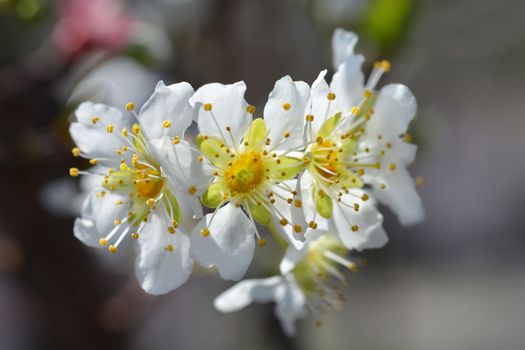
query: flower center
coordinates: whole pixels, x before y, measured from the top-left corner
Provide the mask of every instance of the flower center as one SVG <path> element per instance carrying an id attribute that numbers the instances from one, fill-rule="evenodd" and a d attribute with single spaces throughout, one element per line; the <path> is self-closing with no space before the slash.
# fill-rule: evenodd
<path id="1" fill-rule="evenodd" d="M 159 171 L 140 165 L 137 168 L 134 184 L 137 193 L 137 197 L 149 199 L 150 198 L 157 198 L 164 186 L 164 182 L 161 177 Z"/>
<path id="2" fill-rule="evenodd" d="M 247 152 L 242 154 L 235 160 L 231 164 L 224 173 L 225 180 L 230 190 L 239 193 L 244 193 L 248 192 L 259 185 L 264 179 L 265 168 L 260 154 L 256 152 Z"/>
<path id="3" fill-rule="evenodd" d="M 315 144 L 312 148 L 313 163 L 316 168 L 317 172 L 321 175 L 324 180 L 331 182 L 335 178 L 339 177 L 338 169 L 339 155 L 338 148 L 336 144 L 327 140 L 325 140 L 320 143 Z"/>

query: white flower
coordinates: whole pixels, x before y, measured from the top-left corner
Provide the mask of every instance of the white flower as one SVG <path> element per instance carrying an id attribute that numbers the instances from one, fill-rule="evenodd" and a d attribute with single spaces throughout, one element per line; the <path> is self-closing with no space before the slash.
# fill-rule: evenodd
<path id="1" fill-rule="evenodd" d="M 288 76 L 277 82 L 264 110 L 264 119 L 252 119 L 255 108 L 244 100 L 245 86 L 243 82 L 227 85 L 215 83 L 206 85 L 197 90 L 191 101 L 198 110 L 197 120 L 200 133 L 198 140 L 198 150 L 185 142 L 178 141 L 173 143 L 165 142 L 156 144 L 157 153 L 163 153 L 159 158 L 170 176 L 186 186 L 188 192 L 194 195 L 200 195 L 205 206 L 216 210 L 207 216 L 194 230 L 191 237 L 191 251 L 195 259 L 204 266 L 216 266 L 224 279 L 238 280 L 244 275 L 253 257 L 255 244 L 254 235 L 258 238 L 259 245 L 264 247 L 265 241 L 257 231 L 255 223 L 276 228 L 279 233 L 285 235 L 284 226 L 291 227 L 290 203 L 302 205 L 295 188 L 290 186 L 291 181 L 304 167 L 301 159 L 296 157 L 296 151 L 302 147 L 302 116 L 309 94 L 309 88 L 305 82 L 293 82 Z M 303 231 L 304 227 L 293 226 L 296 233 Z M 296 239 L 287 239 L 293 243 Z"/>
<path id="2" fill-rule="evenodd" d="M 320 325 L 322 314 L 329 308 L 340 308 L 344 302 L 344 298 L 331 282 L 334 278 L 346 284 L 346 279 L 339 267 L 347 268 L 353 271 L 357 270 L 357 265 L 345 258 L 347 250 L 336 237 L 330 233 L 317 231 L 313 236 L 309 238 L 301 251 L 289 246 L 281 265 L 281 275 L 262 279 L 253 279 L 241 281 L 217 297 L 214 303 L 216 309 L 222 312 L 233 312 L 241 309 L 253 302 L 276 302 L 275 313 L 287 335 L 292 336 L 296 333 L 296 321 L 304 317 L 309 309 Z"/>
<path id="3" fill-rule="evenodd" d="M 101 183 L 85 200 L 80 217 L 75 220 L 74 235 L 89 246 L 108 246 L 109 252 L 116 253 L 122 240 L 131 237 L 139 243 L 135 269 L 138 280 L 146 291 L 153 294 L 162 294 L 176 288 L 187 280 L 191 272 L 193 263 L 190 254 L 190 240 L 188 236 L 195 224 L 194 216 L 201 216 L 199 203 L 167 178 L 152 149 L 152 143 L 182 135 L 193 120 L 194 111 L 188 102 L 194 90 L 188 83 L 182 83 L 166 86 L 161 82 L 136 116 L 133 103 L 127 104 L 128 115 L 113 107 L 87 102 L 80 105 L 76 111 L 76 121 L 71 124 L 70 133 L 78 147 L 73 149 L 73 155 L 90 159 L 90 164 L 97 164 Z M 72 176 L 93 174 L 73 168 L 69 171 Z"/>

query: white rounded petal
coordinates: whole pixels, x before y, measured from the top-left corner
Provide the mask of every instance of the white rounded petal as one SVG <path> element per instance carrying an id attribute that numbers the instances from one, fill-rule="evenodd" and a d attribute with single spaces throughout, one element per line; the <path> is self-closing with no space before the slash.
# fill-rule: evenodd
<path id="1" fill-rule="evenodd" d="M 198 109 L 197 120 L 200 132 L 201 134 L 223 138 L 226 144 L 232 145 L 232 141 L 226 129 L 229 126 L 235 144 L 239 143 L 242 137 L 252 121 L 252 116 L 246 111 L 247 103 L 244 98 L 244 94 L 246 89 L 244 82 L 238 82 L 234 84 L 225 85 L 217 83 L 207 84 L 198 89 L 190 100 L 191 104 Z M 207 111 L 204 107 L 205 103 L 211 105 L 211 110 Z"/>
<path id="2" fill-rule="evenodd" d="M 194 91 L 190 84 L 183 82 L 166 86 L 164 85 L 163 81 L 159 81 L 152 95 L 141 109 L 139 116 L 141 128 L 148 137 L 150 139 L 160 138 L 164 136 L 181 136 L 190 125 L 194 118 L 195 112 L 189 101 L 190 97 L 193 95 Z"/>
<path id="3" fill-rule="evenodd" d="M 167 293 L 183 284 L 190 276 L 193 266 L 193 262 L 190 256 L 190 240 L 179 228 L 176 233 L 172 234 L 168 233 L 168 220 L 155 213 L 139 232 L 138 245 L 138 254 L 135 263 L 135 274 L 143 289 L 148 293 L 157 295 Z"/>
<path id="4" fill-rule="evenodd" d="M 236 284 L 218 296 L 214 301 L 214 305 L 217 310 L 224 313 L 234 312 L 239 310 L 254 302 L 259 302 L 263 303 L 273 301 L 275 300 L 277 290 L 283 286 L 283 278 L 280 276 L 275 276 L 263 279 L 258 279 L 244 280 Z"/>
<path id="5" fill-rule="evenodd" d="M 310 97 L 308 114 L 312 114 L 314 117 L 312 124 L 313 131 L 316 133 L 326 120 L 332 117 L 339 112 L 343 112 L 340 107 L 340 97 L 336 94 L 336 100 L 329 100 L 327 97 L 332 90 L 328 85 L 325 78 L 327 71 L 323 69 L 312 84 Z M 312 139 L 315 139 L 316 135 L 310 135 Z"/>
<path id="6" fill-rule="evenodd" d="M 346 112 L 350 111 L 352 107 L 357 105 L 363 97 L 364 89 L 364 76 L 361 69 L 362 64 L 364 60 L 363 56 L 359 55 L 353 55 L 345 60 L 339 67 L 332 78 L 331 89 L 335 92 L 338 101 L 340 105 Z"/>
<path id="7" fill-rule="evenodd" d="M 94 247 L 100 247 L 99 243 L 99 239 L 109 234 L 114 227 L 114 221 L 117 219 L 121 220 L 125 218 L 127 214 L 128 206 L 124 205 L 116 205 L 116 201 L 125 201 L 129 198 L 125 195 L 118 194 L 107 192 L 103 197 L 98 194 L 104 189 L 98 188 L 90 193 L 86 198 L 81 209 L 81 217 L 76 219 L 74 225 L 74 235 L 85 244 Z"/>
<path id="8" fill-rule="evenodd" d="M 85 156 L 87 159 L 97 159 L 99 164 L 109 167 L 117 167 L 120 163 L 120 159 L 117 155 L 116 150 L 121 149 L 124 144 L 123 140 L 117 135 L 108 133 L 103 129 L 96 127 L 88 126 L 74 121 L 70 126 L 69 131 L 74 142 Z"/>
<path id="9" fill-rule="evenodd" d="M 299 81 L 293 81 L 289 76 L 285 76 L 277 81 L 269 97 L 264 109 L 264 117 L 268 130 L 268 136 L 271 141 L 271 147 L 281 144 L 275 150 L 288 150 L 297 148 L 303 144 L 303 133 L 305 112 L 309 96 L 309 86 L 305 82 Z M 283 137 L 285 133 L 289 134 L 288 138 Z"/>
<path id="10" fill-rule="evenodd" d="M 296 333 L 296 326 L 295 324 L 297 320 L 303 318 L 306 314 L 306 297 L 293 279 L 292 275 L 286 275 L 287 280 L 286 287 L 280 300 L 278 301 L 274 311 L 281 324 L 284 331 L 288 336 L 294 336 Z"/>
<path id="11" fill-rule="evenodd" d="M 370 197 L 366 202 L 359 199 L 354 201 L 359 204 L 360 208 L 357 212 L 352 208 L 339 204 L 334 205 L 333 212 L 333 224 L 343 244 L 349 249 L 355 249 L 359 251 L 366 249 L 380 248 L 386 244 L 388 239 L 382 225 L 383 221 L 383 217 L 377 209 L 373 200 Z M 352 229 L 353 224 L 357 226 L 358 230 L 354 232 Z M 364 192 L 359 191 L 354 192 L 360 197 Z"/>
<path id="12" fill-rule="evenodd" d="M 160 164 L 163 171 L 171 181 L 175 187 L 179 188 L 181 191 L 186 192 L 194 186 L 197 190 L 197 194 L 201 193 L 204 186 L 210 183 L 213 177 L 213 169 L 209 166 L 207 162 L 203 160 L 199 161 L 200 152 L 194 149 L 187 141 L 181 140 L 178 144 L 174 144 L 170 138 L 153 139 L 150 143 L 152 153 L 155 154 L 157 160 Z"/>
<path id="13" fill-rule="evenodd" d="M 347 31 L 338 27 L 334 32 L 332 38 L 333 67 L 337 70 L 340 65 L 345 62 L 347 58 L 355 55 L 354 52 L 355 47 L 358 41 L 358 36 L 353 32 Z"/>
<path id="14" fill-rule="evenodd" d="M 373 135 L 380 135 L 398 137 L 406 132 L 409 124 L 412 120 L 417 110 L 417 105 L 415 97 L 407 87 L 401 84 L 391 84 L 382 88 L 378 95 L 376 103 L 374 107 L 375 112 L 366 126 L 367 133 Z"/>
<path id="15" fill-rule="evenodd" d="M 221 277 L 228 280 L 238 280 L 242 278 L 246 272 L 253 257 L 255 245 L 254 234 L 255 229 L 252 223 L 242 210 L 230 203 L 218 209 L 210 225 L 212 214 L 207 214 L 203 220 L 196 226 L 191 236 L 191 248 L 192 256 L 202 265 L 206 267 L 216 266 Z M 208 227 L 210 234 L 206 237 L 201 236 L 201 228 Z"/>
<path id="16" fill-rule="evenodd" d="M 132 118 L 125 116 L 121 110 L 101 103 L 84 102 L 79 105 L 75 112 L 75 115 L 78 122 L 84 125 L 95 125 L 97 128 L 104 130 L 107 125 L 113 125 L 115 129 L 119 131 L 123 128 L 128 128 L 132 123 Z M 98 117 L 101 119 L 95 124 L 92 122 L 93 117 Z"/>
<path id="17" fill-rule="evenodd" d="M 410 225 L 419 223 L 424 219 L 425 215 L 424 209 L 420 198 L 416 190 L 415 184 L 409 173 L 404 167 L 398 166 L 395 171 L 390 171 L 386 169 L 382 171 L 372 184 L 374 195 L 380 202 L 388 206 L 397 216 L 402 225 Z M 381 188 L 381 184 L 385 185 L 384 189 Z"/>

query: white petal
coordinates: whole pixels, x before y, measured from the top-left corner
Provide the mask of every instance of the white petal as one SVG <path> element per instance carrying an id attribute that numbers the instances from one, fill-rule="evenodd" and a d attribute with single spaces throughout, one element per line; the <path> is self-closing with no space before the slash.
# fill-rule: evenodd
<path id="1" fill-rule="evenodd" d="M 374 107 L 375 112 L 370 120 L 366 125 L 367 133 L 373 135 L 380 135 L 396 137 L 405 133 L 417 110 L 417 105 L 415 97 L 410 90 L 406 86 L 399 84 L 394 84 L 383 87 L 378 95 L 377 101 Z"/>
<path id="2" fill-rule="evenodd" d="M 110 167 L 117 167 L 120 163 L 120 159 L 116 154 L 117 149 L 121 149 L 125 142 L 117 135 L 115 133 L 109 134 L 105 130 L 98 127 L 88 126 L 74 121 L 70 126 L 69 131 L 75 143 L 85 156 L 90 159 L 97 159 L 99 164 Z"/>
<path id="3" fill-rule="evenodd" d="M 160 138 L 164 136 L 181 136 L 194 119 L 195 112 L 189 102 L 190 97 L 193 95 L 194 91 L 190 84 L 183 82 L 167 86 L 164 85 L 163 81 L 159 81 L 152 95 L 141 109 L 139 117 L 140 124 L 142 129 L 149 139 L 153 139 Z M 171 122 L 171 126 L 167 128 L 162 126 L 165 121 Z"/>
<path id="4" fill-rule="evenodd" d="M 364 249 L 378 248 L 383 246 L 387 243 L 388 239 L 382 225 L 383 217 L 377 209 L 373 200 L 370 197 L 367 201 L 355 200 L 360 206 L 358 213 L 352 208 L 347 207 L 334 201 L 333 218 L 333 222 L 335 229 L 344 245 L 349 249 L 355 249 L 360 251 Z M 353 224 L 358 226 L 358 231 L 354 232 L 351 228 Z M 360 197 L 364 192 L 359 191 L 354 192 Z"/>
<path id="5" fill-rule="evenodd" d="M 284 291 L 284 294 L 281 299 L 277 304 L 275 308 L 275 313 L 281 324 L 285 333 L 289 336 L 294 336 L 296 333 L 296 321 L 304 317 L 306 313 L 305 307 L 306 303 L 306 297 L 293 279 L 292 275 L 287 275 L 287 287 Z"/>
<path id="6" fill-rule="evenodd" d="M 418 223 L 423 220 L 425 215 L 423 205 L 415 187 L 415 183 L 408 172 L 404 167 L 398 166 L 395 171 L 390 171 L 386 169 L 380 173 L 379 178 L 373 183 L 374 195 L 380 202 L 388 206 L 397 216 L 400 222 L 404 225 L 410 225 Z M 386 185 L 385 189 L 380 188 L 382 182 Z"/>
<path id="7" fill-rule="evenodd" d="M 305 82 L 299 81 L 293 81 L 289 76 L 285 76 L 276 82 L 274 87 L 270 95 L 264 109 L 264 117 L 268 130 L 268 135 L 271 141 L 271 148 L 281 143 L 277 150 L 288 150 L 297 148 L 303 144 L 303 132 L 305 112 L 309 95 L 309 87 Z M 285 132 L 289 133 L 289 137 L 285 139 L 283 135 Z M 284 107 L 290 107 L 286 110 Z"/>
<path id="8" fill-rule="evenodd" d="M 340 65 L 345 62 L 348 57 L 354 56 L 354 48 L 358 41 L 358 37 L 355 33 L 341 29 L 342 28 L 337 28 L 334 32 L 332 39 L 333 68 L 337 70 Z"/>
<path id="9" fill-rule="evenodd" d="M 246 111 L 247 103 L 244 98 L 244 94 L 246 89 L 244 82 L 238 82 L 234 84 L 226 85 L 215 83 L 207 84 L 198 89 L 190 100 L 191 104 L 198 108 L 198 113 L 197 120 L 200 132 L 205 135 L 213 136 L 222 138 L 225 143 L 231 146 L 237 146 L 252 120 L 251 115 Z M 235 145 L 233 145 L 226 128 L 230 126 Z M 203 106 L 205 104 L 211 104 L 212 108 L 210 111 L 206 111 Z"/>
<path id="10" fill-rule="evenodd" d="M 167 232 L 168 221 L 164 218 L 157 214 L 153 214 L 149 222 L 140 230 L 138 242 L 139 248 L 135 264 L 135 270 L 136 276 L 142 287 L 148 293 L 157 295 L 167 293 L 183 284 L 191 274 L 193 262 L 190 256 L 190 240 L 179 228 L 175 234 L 171 234 Z M 165 250 L 168 245 L 172 245 L 173 251 Z"/>
<path id="11" fill-rule="evenodd" d="M 281 276 L 275 276 L 263 279 L 258 279 L 244 280 L 236 284 L 218 296 L 214 301 L 214 305 L 217 310 L 224 313 L 233 312 L 240 310 L 253 302 L 259 302 L 263 303 L 273 301 L 275 300 L 277 290 L 283 287 L 283 280 Z"/>
<path id="12" fill-rule="evenodd" d="M 75 112 L 75 115 L 79 123 L 89 126 L 94 125 L 98 128 L 105 131 L 105 127 L 110 124 L 113 125 L 115 130 L 119 131 L 123 128 L 128 128 L 132 123 L 133 119 L 126 116 L 119 109 L 99 103 L 88 102 L 84 102 L 79 105 Z M 100 121 L 95 124 L 92 123 L 92 117 L 100 117 Z"/>
<path id="13" fill-rule="evenodd" d="M 309 106 L 309 114 L 313 114 L 314 118 L 312 125 L 314 132 L 317 132 L 324 122 L 337 113 L 341 111 L 339 102 L 340 98 L 336 95 L 336 100 L 327 100 L 328 93 L 332 92 L 325 79 L 326 70 L 322 70 L 312 85 Z M 311 135 L 314 140 L 316 135 Z"/>
<path id="14" fill-rule="evenodd" d="M 128 208 L 126 205 L 116 205 L 117 200 L 126 201 L 128 197 L 124 195 L 107 192 L 104 197 L 97 196 L 97 193 L 102 191 L 102 188 L 97 188 L 88 195 L 83 204 L 81 212 L 81 217 L 76 219 L 74 225 L 74 235 L 85 244 L 94 247 L 99 247 L 99 239 L 109 234 L 114 227 L 114 220 L 119 219 L 121 220 L 126 217 Z"/>
<path id="15" fill-rule="evenodd" d="M 252 223 L 244 213 L 241 208 L 237 208 L 234 204 L 230 203 L 218 209 L 210 226 L 210 220 L 213 214 L 208 214 L 194 230 L 191 237 L 191 248 L 192 256 L 202 265 L 206 267 L 216 266 L 222 278 L 230 280 L 238 280 L 244 276 L 253 257 L 255 244 L 254 235 L 254 227 Z M 201 229 L 207 226 L 210 232 L 208 237 L 201 236 Z"/>
<path id="16" fill-rule="evenodd" d="M 346 111 L 350 111 L 352 107 L 357 105 L 363 97 L 364 89 L 364 76 L 361 69 L 362 64 L 364 60 L 363 56 L 359 55 L 355 55 L 346 59 L 344 63 L 340 65 L 334 75 L 330 86 L 335 93 L 340 106 Z"/>
<path id="17" fill-rule="evenodd" d="M 167 138 L 156 139 L 150 142 L 150 149 L 155 155 L 163 171 L 173 183 L 174 186 L 179 188 L 182 192 L 188 192 L 189 187 L 194 187 L 201 190 L 196 193 L 201 194 L 203 186 L 210 183 L 213 177 L 213 170 L 206 161 L 198 161 L 200 153 L 196 150 L 187 142 L 182 140 L 177 145 L 173 144 L 171 139 Z"/>
<path id="18" fill-rule="evenodd" d="M 280 271 L 283 276 L 288 273 L 295 268 L 296 264 L 308 253 L 308 248 L 309 244 L 305 244 L 301 249 L 297 249 L 293 246 L 289 246 L 286 251 L 284 256 L 281 261 L 280 266 Z"/>

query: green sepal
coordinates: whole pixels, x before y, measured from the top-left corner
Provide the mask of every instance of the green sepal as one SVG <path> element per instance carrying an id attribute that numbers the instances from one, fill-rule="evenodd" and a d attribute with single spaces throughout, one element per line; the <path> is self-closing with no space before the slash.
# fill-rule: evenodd
<path id="1" fill-rule="evenodd" d="M 324 193 L 321 195 L 317 190 L 314 195 L 316 196 L 316 208 L 318 213 L 323 217 L 328 219 L 332 217 L 333 206 L 333 202 L 331 197 L 328 194 Z"/>
<path id="2" fill-rule="evenodd" d="M 250 214 L 251 214 L 253 219 L 258 223 L 264 226 L 269 226 L 272 222 L 272 215 L 270 211 L 263 206 L 262 205 L 258 206 L 253 204 L 250 204 L 249 208 Z"/>
<path id="3" fill-rule="evenodd" d="M 303 160 L 297 158 L 284 156 L 277 158 L 280 164 L 277 164 L 277 160 L 270 160 L 271 163 L 267 163 L 272 179 L 277 180 L 289 180 L 294 178 L 298 173 L 302 171 L 305 167 Z"/>
<path id="4" fill-rule="evenodd" d="M 339 122 L 341 118 L 341 114 L 340 112 L 331 117 L 324 122 L 320 128 L 317 134 L 317 136 L 324 138 L 330 135 Z"/>
<path id="5" fill-rule="evenodd" d="M 218 182 L 213 182 L 206 190 L 201 197 L 202 202 L 206 207 L 211 208 L 216 208 L 222 203 L 223 199 L 223 193 L 222 189 L 224 185 Z"/>
<path id="6" fill-rule="evenodd" d="M 253 121 L 244 136 L 243 141 L 249 144 L 245 147 L 249 151 L 256 150 L 260 150 L 264 145 L 265 139 L 267 134 L 267 130 L 265 122 L 262 118 L 258 118 Z"/>

